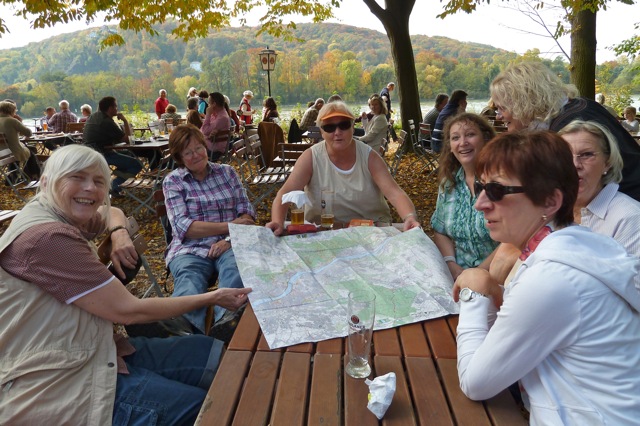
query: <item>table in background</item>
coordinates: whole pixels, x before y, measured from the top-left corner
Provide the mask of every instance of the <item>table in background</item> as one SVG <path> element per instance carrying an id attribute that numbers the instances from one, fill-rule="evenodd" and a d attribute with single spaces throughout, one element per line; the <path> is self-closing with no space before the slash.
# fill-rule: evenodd
<path id="1" fill-rule="evenodd" d="M 133 152 L 136 156 L 146 158 L 148 159 L 149 163 L 156 162 L 156 165 L 162 157 L 164 150 L 168 149 L 169 146 L 168 137 L 165 138 L 153 139 L 139 139 L 134 145 L 124 142 L 114 145 L 105 147 L 105 148 L 118 151 L 121 150 L 127 150 Z M 152 151 L 152 156 L 147 154 Z"/>
<path id="2" fill-rule="evenodd" d="M 47 132 L 35 132 L 32 136 L 23 138 L 22 141 L 28 146 L 36 147 L 36 154 L 48 154 L 59 146 L 64 146 L 70 144 L 82 143 L 82 133 L 57 133 L 55 134 Z"/>
<path id="3" fill-rule="evenodd" d="M 363 380 L 353 379 L 344 373 L 346 338 L 332 339 L 315 343 L 305 343 L 281 349 L 269 350 L 252 308 L 248 306 L 227 349 L 202 407 L 196 425 L 317 425 L 485 425 L 527 425 L 526 421 L 511 394 L 506 390 L 492 399 L 482 402 L 470 401 L 460 390 L 457 371 L 455 332 L 458 320 L 456 315 L 374 332 L 373 337 L 372 359 L 373 377 L 395 371 L 397 380 L 396 391 L 391 405 L 381 422 L 366 408 L 368 389 Z"/>

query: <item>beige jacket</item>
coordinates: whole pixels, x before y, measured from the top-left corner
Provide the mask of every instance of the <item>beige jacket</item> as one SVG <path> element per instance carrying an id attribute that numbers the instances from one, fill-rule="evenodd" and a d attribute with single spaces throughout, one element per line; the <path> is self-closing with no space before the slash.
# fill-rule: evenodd
<path id="1" fill-rule="evenodd" d="M 4 133 L 6 143 L 0 142 L 0 150 L 9 148 L 17 160 L 23 163 L 30 157 L 30 150 L 19 140 L 19 134 L 27 136 L 31 136 L 32 134 L 31 130 L 23 125 L 21 122 L 14 118 L 6 115 L 0 115 L 0 133 Z"/>
<path id="2" fill-rule="evenodd" d="M 67 425 L 111 425 L 117 375 L 117 362 L 112 323 L 95 316 L 73 305 L 63 304 L 33 284 L 15 278 L 0 268 L 0 310 L 2 317 L 0 324 L 0 425 L 32 425 L 36 424 Z M 0 239 L 0 253 L 4 250 L 13 240 L 28 228 L 37 224 L 62 220 L 38 199 L 27 204 Z"/>

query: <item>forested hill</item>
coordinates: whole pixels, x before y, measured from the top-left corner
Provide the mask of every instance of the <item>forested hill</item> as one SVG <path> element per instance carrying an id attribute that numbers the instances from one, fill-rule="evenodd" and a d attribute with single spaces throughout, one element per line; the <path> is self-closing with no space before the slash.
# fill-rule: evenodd
<path id="1" fill-rule="evenodd" d="M 211 34 L 208 38 L 184 42 L 169 35 L 175 23 L 167 23 L 157 28 L 159 35 L 125 33 L 126 44 L 99 51 L 99 40 L 117 27 L 93 28 L 59 36 L 23 47 L 0 51 L 0 98 L 12 98 L 18 100 L 24 114 L 39 113 L 47 105 L 55 105 L 61 99 L 66 99 L 76 106 L 85 103 L 93 104 L 107 94 L 114 95 L 123 103 L 148 109 L 157 95 L 158 88 L 167 88 L 170 99 L 183 98 L 190 86 L 229 93 L 233 104 L 238 103 L 241 92 L 250 88 L 260 100 L 267 94 L 267 77 L 259 68 L 258 52 L 268 46 L 278 52 L 276 69 L 271 75 L 272 92 L 283 104 L 306 103 L 309 99 L 339 93 L 348 101 L 363 100 L 395 78 L 387 35 L 377 31 L 338 24 L 299 24 L 296 35 L 301 41 L 287 41 L 266 35 L 256 37 L 257 27 L 228 28 Z M 412 36 L 421 99 L 432 99 L 439 92 L 463 88 L 473 96 L 488 97 L 488 84 L 504 65 L 515 58 L 516 54 L 481 44 L 460 42 L 444 37 Z"/>

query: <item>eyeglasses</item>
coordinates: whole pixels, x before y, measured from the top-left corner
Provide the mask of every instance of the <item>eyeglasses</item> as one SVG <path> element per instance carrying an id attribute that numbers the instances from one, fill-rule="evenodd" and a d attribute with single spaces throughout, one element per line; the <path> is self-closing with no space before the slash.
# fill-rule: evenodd
<path id="1" fill-rule="evenodd" d="M 353 125 L 351 121 L 341 121 L 341 122 L 333 124 L 325 124 L 321 126 L 321 129 L 327 133 L 331 133 L 335 132 L 338 127 L 341 130 L 345 131 L 351 128 L 352 128 Z"/>
<path id="2" fill-rule="evenodd" d="M 186 159 L 188 158 L 192 158 L 195 154 L 200 154 L 206 151 L 206 147 L 201 145 L 190 151 L 187 151 L 182 153 L 182 157 Z"/>
<path id="3" fill-rule="evenodd" d="M 594 159 L 599 152 L 597 152 L 588 151 L 582 153 L 573 155 L 573 156 L 578 162 L 582 164 L 586 162 L 589 162 Z"/>
<path id="4" fill-rule="evenodd" d="M 474 189 L 476 196 L 480 194 L 484 189 L 486 194 L 490 201 L 494 202 L 501 201 L 506 194 L 524 193 L 524 186 L 505 186 L 499 183 L 491 182 L 484 184 L 477 180 L 474 183 Z"/>

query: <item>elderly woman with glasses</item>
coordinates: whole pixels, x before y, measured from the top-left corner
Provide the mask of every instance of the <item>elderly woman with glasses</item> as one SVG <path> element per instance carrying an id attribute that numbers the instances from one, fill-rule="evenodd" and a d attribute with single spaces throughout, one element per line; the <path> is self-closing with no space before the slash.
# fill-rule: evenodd
<path id="1" fill-rule="evenodd" d="M 217 273 L 220 288 L 242 288 L 243 284 L 236 263 L 229 234 L 229 223 L 248 225 L 254 225 L 255 212 L 236 172 L 231 166 L 209 162 L 203 133 L 193 125 L 178 125 L 172 132 L 169 139 L 169 149 L 178 167 L 163 180 L 163 190 L 168 219 L 171 226 L 172 238 L 167 249 L 165 261 L 174 278 L 174 297 L 206 293 L 212 277 Z M 233 316 L 225 315 L 225 309 L 214 307 L 214 324 L 212 331 L 215 337 L 226 340 L 231 337 L 214 333 L 228 322 L 233 322 Z M 205 308 L 183 315 L 198 333 L 205 333 Z"/>
<path id="2" fill-rule="evenodd" d="M 483 212 L 492 238 L 520 249 L 519 265 L 511 282 L 504 288 L 495 285 L 489 280 L 458 277 L 453 299 L 461 301 L 457 333 L 458 373 L 462 390 L 470 399 L 483 400 L 492 397 L 518 380 L 530 403 L 530 424 L 636 424 L 640 413 L 640 294 L 633 285 L 634 276 L 640 272 L 640 260 L 628 254 L 615 240 L 573 223 L 573 207 L 578 194 L 579 182 L 569 145 L 557 134 L 537 131 L 526 133 L 503 133 L 487 144 L 478 159 L 476 170 L 477 209 Z M 497 316 L 494 301 L 502 300 Z"/>
<path id="3" fill-rule="evenodd" d="M 266 226 L 273 230 L 277 236 L 283 233 L 287 206 L 282 203 L 282 196 L 294 190 L 304 190 L 311 204 L 305 206 L 305 219 L 310 222 L 320 224 L 322 191 L 330 191 L 334 193 L 333 213 L 336 223 L 348 224 L 352 219 L 369 219 L 375 222 L 391 223 L 391 213 L 384 197 L 389 200 L 404 223 L 404 231 L 419 226 L 413 203 L 391 176 L 383 159 L 369 146 L 353 138 L 353 125 L 355 117 L 349 110 L 345 103 L 339 101 L 325 104 L 319 112 L 317 120 L 324 140 L 305 151 L 297 161 L 293 171 L 277 195 L 272 206 L 272 219 Z"/>
<path id="4" fill-rule="evenodd" d="M 574 221 L 589 228 L 595 232 L 610 236 L 620 243 L 631 254 L 640 258 L 640 202 L 618 191 L 622 175 L 623 162 L 618 146 L 610 132 L 603 126 L 596 122 L 576 120 L 565 127 L 558 132 L 568 143 L 572 152 L 579 179 L 579 186 L 577 200 L 574 209 Z M 640 291 L 640 275 L 636 275 L 636 286 Z"/>

